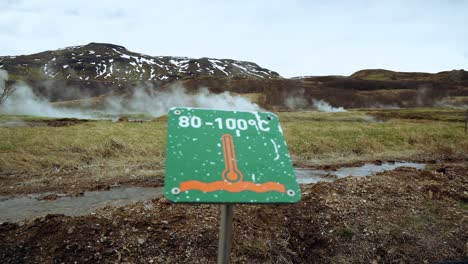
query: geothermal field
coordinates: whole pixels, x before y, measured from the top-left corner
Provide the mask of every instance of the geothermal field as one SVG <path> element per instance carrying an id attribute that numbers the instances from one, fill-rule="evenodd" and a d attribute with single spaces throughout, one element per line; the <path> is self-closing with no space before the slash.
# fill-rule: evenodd
<path id="1" fill-rule="evenodd" d="M 302 195 L 301 200 L 294 204 L 246 204 L 234 206 L 233 235 L 231 258 L 233 263 L 466 263 L 468 256 L 468 72 L 461 70 L 432 73 L 361 70 L 349 76 L 308 76 L 285 78 L 252 62 L 215 58 L 155 57 L 129 51 L 121 46 L 98 43 L 22 56 L 0 56 L 0 89 L 6 96 L 0 99 L 0 263 L 216 263 L 221 206 L 214 204 L 179 204 L 170 202 L 164 196 L 168 111 L 173 107 L 188 107 L 237 111 L 272 112 L 278 116 Z"/>

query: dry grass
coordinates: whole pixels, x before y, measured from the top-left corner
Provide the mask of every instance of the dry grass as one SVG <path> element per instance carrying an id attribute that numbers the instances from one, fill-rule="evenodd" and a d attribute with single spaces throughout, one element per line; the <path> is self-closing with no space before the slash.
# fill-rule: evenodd
<path id="1" fill-rule="evenodd" d="M 38 126 L 30 127 L 0 127 L 0 175 L 15 175 L 15 177 L 3 177 L 0 193 L 10 189 L 29 192 L 31 188 L 47 189 L 62 188 L 66 186 L 86 187 L 95 184 L 148 180 L 164 177 L 164 169 L 167 119 L 163 117 L 149 122 L 126 122 L 94 121 L 61 127 Z M 456 122 L 463 110 L 420 110 L 374 110 L 339 113 L 299 112 L 283 112 L 279 114 L 291 154 L 295 165 L 304 166 L 337 165 L 365 161 L 399 159 L 419 160 L 429 158 L 468 158 L 468 137 L 463 133 L 463 122 Z M 0 116 L 0 120 L 12 120 L 19 119 L 34 122 L 38 118 L 28 117 L 12 117 Z M 384 122 L 372 116 L 379 116 Z"/>
<path id="2" fill-rule="evenodd" d="M 451 112 L 444 110 L 417 110 L 375 110 L 338 113 L 304 112 L 283 112 L 279 114 L 291 153 L 295 158 L 296 163 L 308 165 L 347 163 L 362 160 L 408 158 L 423 154 L 466 155 L 468 150 L 468 138 L 464 135 L 462 122 L 445 122 L 461 120 L 463 111 Z M 159 118 L 152 122 L 122 122 L 98 121 L 63 127 L 26 127 L 10 128 L 0 127 L 1 136 L 0 143 L 0 169 L 11 171 L 34 171 L 46 168 L 72 169 L 101 164 L 116 164 L 121 163 L 129 165 L 155 163 L 161 167 L 164 159 L 166 136 L 166 118 Z M 33 120 L 30 116 L 20 118 Z"/>
<path id="3" fill-rule="evenodd" d="M 55 107 L 76 108 L 82 108 L 99 109 L 99 108 L 104 102 L 105 98 L 104 94 L 100 96 L 88 98 L 66 101 L 55 102 L 51 104 Z"/>
<path id="4" fill-rule="evenodd" d="M 302 166 L 309 166 L 343 164 L 364 161 L 398 159 L 422 159 L 438 157 L 455 157 L 466 158 L 468 154 L 468 138 L 464 133 L 463 126 L 460 116 L 464 111 L 458 110 L 432 109 L 428 111 L 416 109 L 410 110 L 375 110 L 369 111 L 357 111 L 342 113 L 328 113 L 306 112 L 282 113 L 280 116 L 289 148 L 295 159 L 296 164 Z M 378 116 L 385 116 L 385 121 L 380 120 Z"/>
<path id="5" fill-rule="evenodd" d="M 2 136 L 0 143 L 0 164 L 3 169 L 39 169 L 45 167 L 54 166 L 60 168 L 83 166 L 86 160 L 106 160 L 110 158 L 124 158 L 128 160 L 146 160 L 164 157 L 165 137 L 165 124 L 157 122 L 123 122 L 97 121 L 64 127 L 32 127 L 0 128 Z"/>
<path id="6" fill-rule="evenodd" d="M 51 189 L 62 185 L 89 186 L 93 184 L 100 184 L 162 177 L 165 157 L 166 127 L 166 122 L 123 122 L 98 121 L 63 127 L 26 127 L 8 128 L 0 127 L 2 138 L 0 142 L 0 174 L 7 175 L 19 175 L 12 183 L 15 187 L 27 192 L 32 187 Z"/>

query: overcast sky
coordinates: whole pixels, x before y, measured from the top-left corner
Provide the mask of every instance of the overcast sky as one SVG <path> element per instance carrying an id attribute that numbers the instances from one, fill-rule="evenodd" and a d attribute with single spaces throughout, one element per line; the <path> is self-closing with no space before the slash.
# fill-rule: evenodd
<path id="1" fill-rule="evenodd" d="M 358 70 L 368 68 L 382 68 L 401 71 L 414 71 L 435 72 L 454 69 L 468 69 L 468 1 L 304 1 L 245 0 L 229 1 L 206 1 L 102 0 L 0 0 L 0 56 L 28 54 L 92 42 L 103 42 L 123 45 L 129 50 L 155 56 L 162 55 L 226 58 L 253 61 L 286 77 L 305 75 L 349 75 Z"/>

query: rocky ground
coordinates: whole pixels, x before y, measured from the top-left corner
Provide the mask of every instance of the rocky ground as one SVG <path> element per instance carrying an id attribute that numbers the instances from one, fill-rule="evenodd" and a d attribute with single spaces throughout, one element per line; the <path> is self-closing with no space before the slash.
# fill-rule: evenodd
<path id="1" fill-rule="evenodd" d="M 234 236 L 232 257 L 233 263 L 438 263 L 444 261 L 468 261 L 468 165 L 464 163 L 432 165 L 425 170 L 403 168 L 369 177 L 351 177 L 340 179 L 332 183 L 321 183 L 302 186 L 302 201 L 293 205 L 236 205 L 234 213 Z M 0 225 L 0 258 L 3 263 L 216 263 L 219 214 L 219 205 L 178 205 L 161 198 L 120 208 L 106 208 L 92 215 L 76 217 L 54 215 L 19 223 L 4 223 Z"/>

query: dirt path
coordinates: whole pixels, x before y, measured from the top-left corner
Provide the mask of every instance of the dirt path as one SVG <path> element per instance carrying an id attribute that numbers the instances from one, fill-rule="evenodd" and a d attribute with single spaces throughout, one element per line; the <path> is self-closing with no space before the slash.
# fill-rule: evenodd
<path id="1" fill-rule="evenodd" d="M 307 185 L 302 187 L 303 197 L 300 203 L 294 205 L 250 206 L 239 205 L 235 207 L 233 255 L 233 263 L 435 263 L 439 261 L 468 258 L 468 204 L 468 165 L 444 165 L 425 171 L 403 168 L 370 177 L 353 177 L 340 179 L 334 182 Z M 142 263 L 214 263 L 216 259 L 219 207 L 214 205 L 175 205 L 162 198 L 119 208 L 106 208 L 94 215 L 75 217 L 52 215 L 29 222 L 15 224 L 5 223 L 0 226 L 0 259 L 5 263 Z"/>

